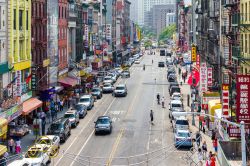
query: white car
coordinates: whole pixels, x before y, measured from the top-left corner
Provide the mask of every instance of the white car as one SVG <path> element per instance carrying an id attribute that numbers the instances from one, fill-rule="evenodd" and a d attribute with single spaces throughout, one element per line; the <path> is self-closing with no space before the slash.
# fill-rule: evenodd
<path id="1" fill-rule="evenodd" d="M 111 83 L 105 83 L 103 86 L 103 93 L 112 93 L 114 88 Z"/>
<path id="2" fill-rule="evenodd" d="M 175 147 L 191 147 L 193 146 L 191 134 L 189 130 L 177 130 L 175 133 L 174 137 Z"/>
<path id="3" fill-rule="evenodd" d="M 113 81 L 111 76 L 105 76 L 104 79 L 103 83 L 105 83 L 103 84 L 107 83 L 113 84 Z"/>
<path id="4" fill-rule="evenodd" d="M 49 165 L 47 164 L 49 164 L 51 160 L 49 154 L 47 152 L 49 148 L 46 146 L 40 145 L 39 144 L 31 146 L 25 154 L 23 160 L 29 163 L 33 166 Z"/>
<path id="5" fill-rule="evenodd" d="M 86 106 L 87 108 L 87 110 L 89 110 L 93 108 L 94 106 L 94 97 L 91 95 L 82 95 L 84 96 L 80 97 L 78 104 L 81 104 Z"/>
<path id="6" fill-rule="evenodd" d="M 54 154 L 59 150 L 60 146 L 60 137 L 55 135 L 44 135 L 46 136 L 42 136 L 36 140 L 35 145 L 44 146 L 48 147 L 48 154 L 53 156 L 53 154 Z"/>
<path id="7" fill-rule="evenodd" d="M 114 84 L 115 81 L 116 83 L 117 78 L 116 74 L 112 73 L 109 73 L 108 76 L 110 76 Z"/>
<path id="8" fill-rule="evenodd" d="M 65 111 L 64 118 L 68 118 L 70 122 L 71 126 L 72 127 L 76 127 L 77 125 L 78 123 L 79 125 L 80 120 L 79 115 L 77 111 L 78 110 L 75 110 L 71 109 L 73 110 L 68 110 L 66 113 Z"/>
<path id="9" fill-rule="evenodd" d="M 182 97 L 181 93 L 177 92 L 174 92 L 171 97 L 172 100 L 178 100 L 182 101 L 183 100 Z"/>
<path id="10" fill-rule="evenodd" d="M 25 159 L 19 159 L 21 160 L 16 160 L 8 164 L 8 166 L 31 166 L 31 164 L 27 161 L 23 160 Z"/>
<path id="11" fill-rule="evenodd" d="M 135 64 L 140 64 L 140 60 L 135 60 Z"/>

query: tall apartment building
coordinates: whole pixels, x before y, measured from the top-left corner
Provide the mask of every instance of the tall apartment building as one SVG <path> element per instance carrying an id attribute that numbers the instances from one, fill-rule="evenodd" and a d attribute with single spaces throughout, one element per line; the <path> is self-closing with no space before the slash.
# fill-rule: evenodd
<path id="1" fill-rule="evenodd" d="M 38 90 L 43 90 L 48 88 L 48 79 L 47 75 L 49 62 L 47 54 L 47 4 L 46 0 L 32 0 L 32 10 L 31 8 L 32 18 L 31 31 L 32 41 L 31 46 L 32 46 L 31 50 L 32 60 L 33 65 L 37 67 L 37 72 L 36 70 L 38 83 L 37 84 Z"/>
<path id="2" fill-rule="evenodd" d="M 7 86 L 9 82 L 9 77 L 8 70 L 9 72 L 8 63 L 8 49 L 7 51 L 8 43 L 8 38 L 7 33 L 8 35 L 7 26 L 7 18 L 8 12 L 7 8 L 8 2 L 7 0 L 0 0 L 0 16 L 1 14 L 0 21 L 0 100 L 3 99 L 3 100 L 7 98 L 8 96 Z"/>
<path id="3" fill-rule="evenodd" d="M 15 79 L 15 84 L 14 82 L 13 87 L 12 96 L 20 96 L 28 91 L 29 87 L 25 80 L 27 79 L 30 73 L 31 61 L 31 0 L 10 0 L 8 4 L 8 41 L 8 45 L 9 65 L 15 67 L 12 71 L 11 81 Z"/>

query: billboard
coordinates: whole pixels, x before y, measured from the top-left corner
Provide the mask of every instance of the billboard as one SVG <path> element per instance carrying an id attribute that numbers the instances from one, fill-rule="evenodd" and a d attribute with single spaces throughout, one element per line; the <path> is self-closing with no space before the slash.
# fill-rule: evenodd
<path id="1" fill-rule="evenodd" d="M 208 87 L 212 87 L 213 85 L 213 68 L 212 67 L 208 67 L 207 70 L 207 85 Z"/>
<path id="2" fill-rule="evenodd" d="M 201 63 L 200 70 L 200 91 L 201 95 L 202 93 L 207 91 L 207 70 L 206 63 Z"/>
<path id="3" fill-rule="evenodd" d="M 249 124 L 250 122 L 250 110 L 249 112 L 250 104 L 249 98 L 250 96 L 250 75 L 237 75 L 236 79 L 236 90 L 237 94 L 236 101 L 236 111 L 237 121 L 239 122 L 244 121 L 244 122 Z"/>
<path id="4" fill-rule="evenodd" d="M 224 117 L 228 117 L 229 115 L 229 84 L 222 84 L 222 108 L 223 106 L 222 111 L 223 118 Z"/>
<path id="5" fill-rule="evenodd" d="M 58 1 L 52 0 L 48 0 L 47 3 L 47 15 L 48 19 L 47 30 L 47 42 L 48 40 L 47 49 L 47 54 L 50 61 L 49 70 L 49 78 L 50 86 L 55 86 L 57 82 L 58 64 Z"/>

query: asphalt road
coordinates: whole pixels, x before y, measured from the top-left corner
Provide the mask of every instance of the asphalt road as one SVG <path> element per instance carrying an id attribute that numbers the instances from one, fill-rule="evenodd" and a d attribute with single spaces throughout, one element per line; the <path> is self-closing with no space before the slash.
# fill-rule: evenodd
<path id="1" fill-rule="evenodd" d="M 135 64 L 130 68 L 131 74 L 131 78 L 119 78 L 116 84 L 121 83 L 126 83 L 128 89 L 128 93 L 127 97 L 116 98 L 109 94 L 104 94 L 102 99 L 96 102 L 94 107 L 85 118 L 81 120 L 79 125 L 71 131 L 71 135 L 67 141 L 61 145 L 60 152 L 58 156 L 52 159 L 51 165 L 60 166 L 65 166 L 102 165 L 137 165 L 150 165 L 162 166 L 169 165 L 180 166 L 185 164 L 182 158 L 185 151 L 176 150 L 173 144 L 173 134 L 171 124 L 168 117 L 169 112 L 168 107 L 169 97 L 166 76 L 166 68 L 158 68 L 158 61 L 163 60 L 165 63 L 165 58 L 156 53 L 156 55 L 144 55 L 141 60 L 141 64 Z M 94 135 L 94 122 L 100 115 L 109 115 L 113 121 L 113 131 L 111 135 Z M 160 105 L 157 105 L 156 96 L 157 92 L 165 96 L 167 108 L 163 109 Z M 151 108 L 154 112 L 154 124 L 150 124 L 150 112 Z M 142 71 L 142 64 L 146 64 L 146 70 Z M 154 59 L 154 64 L 152 65 L 152 59 Z"/>

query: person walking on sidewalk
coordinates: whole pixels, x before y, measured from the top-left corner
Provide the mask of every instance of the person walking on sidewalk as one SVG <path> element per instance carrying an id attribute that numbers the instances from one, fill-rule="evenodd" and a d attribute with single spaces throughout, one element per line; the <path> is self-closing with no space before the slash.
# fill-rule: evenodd
<path id="1" fill-rule="evenodd" d="M 165 108 L 165 100 L 164 95 L 161 99 L 162 108 Z"/>
<path id="2" fill-rule="evenodd" d="M 9 151 L 10 153 L 14 153 L 15 146 L 15 142 L 14 142 L 13 138 L 10 138 L 8 141 L 8 145 Z"/>
<path id="3" fill-rule="evenodd" d="M 213 140 L 213 144 L 214 150 L 217 154 L 218 144 L 218 140 L 216 138 Z"/>
<path id="4" fill-rule="evenodd" d="M 150 114 L 151 124 L 153 124 L 154 115 L 152 114 L 154 114 L 152 109 L 151 111 L 150 109 Z"/>
<path id="5" fill-rule="evenodd" d="M 215 166 L 216 165 L 215 162 L 216 161 L 215 154 L 212 154 L 211 158 L 210 159 L 210 166 Z"/>
<path id="6" fill-rule="evenodd" d="M 202 165 L 204 164 L 202 164 L 203 156 L 201 148 L 199 148 L 198 151 L 198 155 L 199 165 L 203 166 Z"/>
<path id="7" fill-rule="evenodd" d="M 59 103 L 60 105 L 60 111 L 63 111 L 63 101 L 61 99 Z"/>
<path id="8" fill-rule="evenodd" d="M 21 152 L 21 142 L 19 137 L 18 140 L 16 142 L 16 149 L 15 147 L 16 154 L 22 153 Z"/>
<path id="9" fill-rule="evenodd" d="M 203 160 L 205 160 L 207 155 L 207 145 L 205 140 L 202 145 L 202 148 Z"/>
<path id="10" fill-rule="evenodd" d="M 201 138 L 202 140 L 201 135 L 199 131 L 196 133 L 196 143 L 199 148 L 201 140 Z"/>

